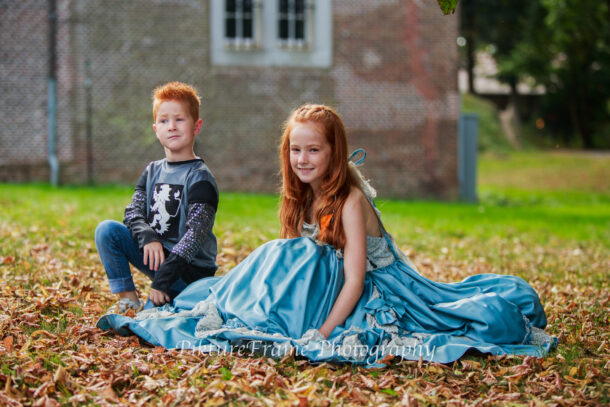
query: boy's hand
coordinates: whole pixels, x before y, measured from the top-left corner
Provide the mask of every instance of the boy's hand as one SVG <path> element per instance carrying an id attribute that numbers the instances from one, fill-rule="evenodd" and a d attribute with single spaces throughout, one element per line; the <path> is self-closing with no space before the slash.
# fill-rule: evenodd
<path id="1" fill-rule="evenodd" d="M 150 294 L 149 297 L 152 303 L 153 302 L 156 306 L 162 305 L 169 302 L 170 298 L 165 292 L 151 288 Z"/>
<path id="2" fill-rule="evenodd" d="M 147 244 L 143 247 L 143 263 L 149 267 L 152 271 L 157 271 L 165 259 L 163 248 L 160 242 L 154 241 Z"/>

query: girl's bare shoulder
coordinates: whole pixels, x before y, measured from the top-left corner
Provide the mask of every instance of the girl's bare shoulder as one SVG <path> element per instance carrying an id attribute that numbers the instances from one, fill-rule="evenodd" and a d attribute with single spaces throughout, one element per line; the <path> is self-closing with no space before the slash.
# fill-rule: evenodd
<path id="1" fill-rule="evenodd" d="M 362 209 L 369 205 L 366 197 L 362 191 L 356 186 L 352 186 L 348 195 L 346 199 L 345 206 L 353 209 Z"/>
<path id="2" fill-rule="evenodd" d="M 373 236 L 382 236 L 379 228 L 377 216 L 370 202 L 364 193 L 357 187 L 353 186 L 351 189 L 344 206 L 344 215 L 347 211 L 352 214 L 362 217 L 367 234 Z"/>

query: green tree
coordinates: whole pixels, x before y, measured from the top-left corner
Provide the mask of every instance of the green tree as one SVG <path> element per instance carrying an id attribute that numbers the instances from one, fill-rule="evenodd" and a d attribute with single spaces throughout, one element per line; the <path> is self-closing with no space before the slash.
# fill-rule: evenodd
<path id="1" fill-rule="evenodd" d="M 439 6 L 444 14 L 449 14 L 454 13 L 455 10 L 458 2 L 458 0 L 438 0 L 438 2 Z"/>
<path id="2" fill-rule="evenodd" d="M 608 141 L 609 134 L 599 134 L 609 130 L 610 112 L 610 2 L 597 0 L 541 0 L 546 12 L 543 29 L 547 42 L 536 44 L 535 49 L 539 55 L 546 55 L 548 59 L 544 66 L 546 70 L 537 69 L 532 71 L 538 82 L 544 84 L 547 90 L 546 106 L 559 108 L 568 114 L 563 117 L 569 118 L 570 128 L 579 138 L 583 147 L 590 148 Z M 539 62 L 539 58 L 530 51 L 523 58 L 530 67 Z M 560 127 L 564 120 L 555 120 Z M 556 106 L 560 100 L 564 106 Z"/>
<path id="3" fill-rule="evenodd" d="M 466 51 L 466 57 L 478 47 L 493 44 L 496 50 L 494 56 L 499 68 L 498 79 L 511 87 L 511 101 L 518 110 L 517 83 L 527 78 L 534 78 L 537 84 L 545 85 L 546 93 L 542 99 L 540 109 L 552 131 L 563 136 L 564 140 L 569 141 L 576 135 L 584 148 L 610 146 L 610 61 L 610 1 L 590 0 L 465 0 L 461 3 L 461 33 L 471 45 Z"/>
<path id="4" fill-rule="evenodd" d="M 488 45 L 493 45 L 495 50 L 494 56 L 499 68 L 498 79 L 509 85 L 513 96 L 517 96 L 517 86 L 522 72 L 513 69 L 511 62 L 513 53 L 520 44 L 527 40 L 528 36 L 531 35 L 529 28 L 533 21 L 532 16 L 537 15 L 531 12 L 540 5 L 539 0 L 466 0 L 460 3 L 460 33 L 466 40 L 466 65 L 469 72 L 470 80 L 473 78 L 472 72 L 476 50 Z M 470 81 L 468 91 L 475 94 L 475 90 Z M 516 102 L 516 97 L 510 99 Z"/>
<path id="5" fill-rule="evenodd" d="M 474 86 L 474 69 L 476 60 L 475 55 L 477 46 L 485 42 L 485 37 L 482 32 L 485 28 L 484 14 L 476 11 L 486 7 L 485 0 L 468 0 L 460 3 L 460 34 L 466 41 L 464 46 L 465 48 L 464 57 L 465 65 L 468 75 L 468 92 L 476 95 L 476 90 Z"/>

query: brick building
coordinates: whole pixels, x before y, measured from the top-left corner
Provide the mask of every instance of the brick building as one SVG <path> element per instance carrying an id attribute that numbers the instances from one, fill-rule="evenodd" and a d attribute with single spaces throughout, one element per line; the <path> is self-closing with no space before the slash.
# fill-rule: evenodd
<path id="1" fill-rule="evenodd" d="M 62 182 L 86 182 L 89 163 L 94 181 L 134 184 L 146 162 L 163 156 L 152 130 L 150 96 L 152 88 L 171 79 L 194 84 L 203 96 L 201 115 L 205 123 L 195 148 L 213 170 L 221 190 L 276 192 L 278 185 L 277 145 L 283 121 L 294 108 L 307 101 L 333 105 L 345 120 L 352 149 L 363 147 L 369 152 L 363 173 L 371 177 L 381 196 L 454 198 L 458 195 L 457 156 L 459 97 L 457 86 L 457 16 L 443 16 L 436 2 L 416 0 L 182 0 L 58 0 L 58 149 Z M 49 176 L 46 161 L 46 95 L 48 17 L 46 0 L 0 1 L 1 26 L 0 51 L 0 113 L 11 122 L 0 128 L 0 181 L 46 180 Z"/>

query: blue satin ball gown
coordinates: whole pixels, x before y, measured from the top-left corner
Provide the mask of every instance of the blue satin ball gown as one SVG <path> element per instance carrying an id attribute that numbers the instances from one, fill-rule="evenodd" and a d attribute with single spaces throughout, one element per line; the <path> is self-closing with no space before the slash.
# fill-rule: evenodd
<path id="1" fill-rule="evenodd" d="M 174 299 L 173 304 L 142 311 L 134 319 L 120 315 L 104 315 L 96 325 L 102 329 L 112 329 L 123 335 L 134 333 L 150 343 L 170 349 L 190 349 L 203 352 L 237 351 L 242 354 L 254 351 L 277 357 L 293 352 L 312 361 L 350 362 L 367 366 L 380 366 L 387 355 L 408 359 L 448 363 L 458 359 L 469 349 L 496 355 L 511 354 L 544 356 L 558 341 L 543 331 L 547 323 L 545 313 L 535 290 L 521 278 L 507 275 L 485 274 L 475 275 L 455 283 L 434 282 L 420 275 L 413 264 L 398 248 L 381 223 L 382 237 L 367 236 L 367 271 L 362 295 L 352 314 L 325 339 L 317 330 L 326 319 L 344 282 L 342 253 L 331 246 L 316 242 L 317 226 L 305 224 L 301 238 L 274 240 L 262 245 L 224 276 L 203 279 L 193 283 Z"/>

